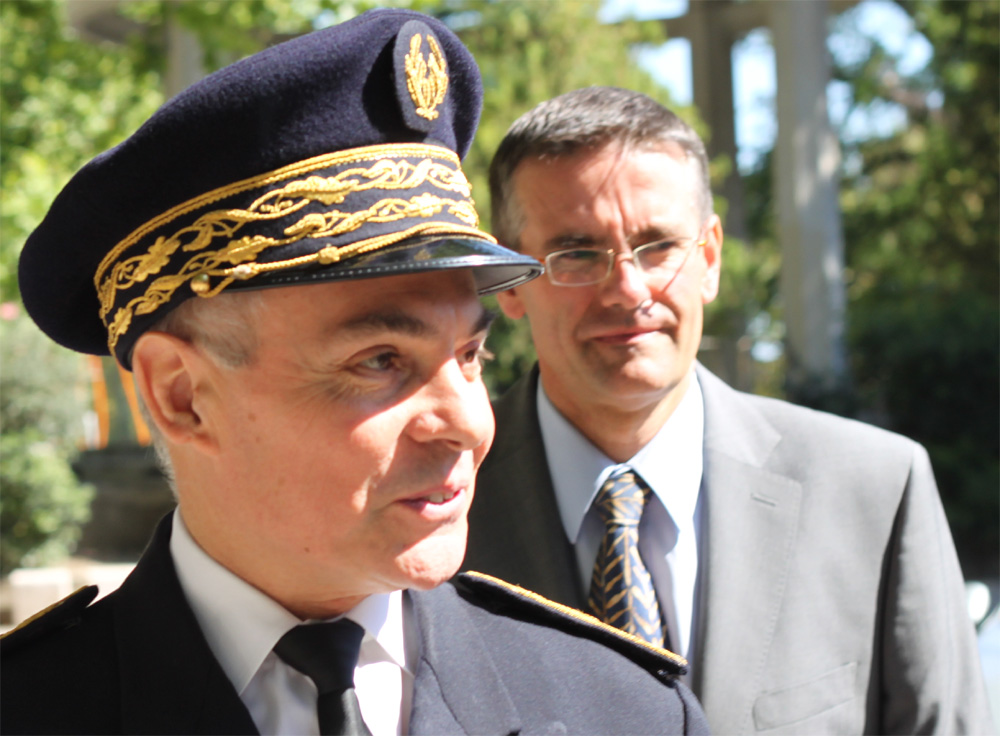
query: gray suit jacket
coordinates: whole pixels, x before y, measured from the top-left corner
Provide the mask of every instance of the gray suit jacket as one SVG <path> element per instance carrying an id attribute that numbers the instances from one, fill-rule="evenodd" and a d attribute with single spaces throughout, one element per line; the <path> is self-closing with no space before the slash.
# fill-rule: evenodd
<path id="1" fill-rule="evenodd" d="M 692 683 L 715 733 L 985 733 L 993 731 L 972 626 L 965 611 L 963 581 L 927 455 L 920 445 L 869 425 L 734 391 L 701 366 L 697 368 L 705 403 L 703 527 Z M 480 473 L 471 515 L 470 545 L 464 566 L 502 577 L 569 605 L 585 606 L 573 551 L 561 525 L 535 409 L 537 368 L 495 404 L 498 437 Z"/>

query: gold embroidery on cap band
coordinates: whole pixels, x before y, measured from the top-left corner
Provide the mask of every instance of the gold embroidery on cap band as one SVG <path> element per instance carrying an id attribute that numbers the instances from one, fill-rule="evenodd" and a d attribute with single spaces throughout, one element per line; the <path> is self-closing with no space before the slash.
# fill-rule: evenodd
<path id="1" fill-rule="evenodd" d="M 385 190 L 409 190 L 428 182 L 437 188 L 457 193 L 465 198 L 461 200 L 443 200 L 427 193 L 416 196 L 410 201 L 393 198 L 385 199 L 368 208 L 357 212 L 333 210 L 322 213 L 309 213 L 285 229 L 286 239 L 245 237 L 228 245 L 226 251 L 243 254 L 234 264 L 255 257 L 263 248 L 295 242 L 305 237 L 335 237 L 355 230 L 369 222 L 389 222 L 413 216 L 427 217 L 440 211 L 448 204 L 448 211 L 470 227 L 478 224 L 478 217 L 470 200 L 469 184 L 461 171 L 427 159 L 417 163 L 382 159 L 369 168 L 350 168 L 331 177 L 311 176 L 303 180 L 297 180 L 261 196 L 246 209 L 224 209 L 208 212 L 169 237 L 159 236 L 146 253 L 115 263 L 106 278 L 98 284 L 98 297 L 101 304 L 100 315 L 103 320 L 113 306 L 116 292 L 129 288 L 157 273 L 168 264 L 178 249 L 188 252 L 202 250 L 218 237 L 233 237 L 240 228 L 249 223 L 281 219 L 314 202 L 326 205 L 342 204 L 349 194 L 372 189 Z"/>
<path id="2" fill-rule="evenodd" d="M 229 268 L 220 267 L 226 263 L 232 263 L 235 259 L 222 256 L 223 251 L 210 251 L 184 265 L 186 269 L 193 264 L 195 268 L 179 274 L 162 277 L 153 282 L 147 291 L 116 311 L 114 319 L 108 327 L 109 336 L 108 349 L 113 353 L 118 341 L 129 329 L 133 316 L 151 313 L 168 301 L 176 290 L 186 282 L 190 282 L 192 291 L 200 297 L 209 298 L 217 295 L 236 280 L 245 280 L 261 273 L 314 264 L 326 265 L 344 258 L 375 250 L 412 237 L 436 235 L 466 235 L 496 243 L 495 239 L 476 228 L 437 223 L 421 223 L 409 229 L 352 243 L 340 248 L 329 246 L 315 253 L 288 260 L 263 263 L 245 263 Z M 224 250 L 237 257 L 247 252 L 240 243 L 232 243 Z M 210 284 L 213 277 L 221 279 L 216 285 Z"/>
<path id="3" fill-rule="evenodd" d="M 250 178 L 213 190 L 174 207 L 138 228 L 113 248 L 102 260 L 95 274 L 95 286 L 99 286 L 105 271 L 118 259 L 122 252 L 136 243 L 151 232 L 184 215 L 197 210 L 215 201 L 243 192 L 259 188 L 319 169 L 395 156 L 400 157 L 417 157 L 424 156 L 453 163 L 457 169 L 460 165 L 457 155 L 448 149 L 424 144 L 381 144 L 325 154 L 289 165 L 268 173 Z"/>
<path id="4" fill-rule="evenodd" d="M 427 36 L 430 53 L 426 59 L 421 51 L 422 41 L 422 34 L 416 34 L 410 38 L 410 50 L 405 57 L 405 64 L 407 87 L 415 106 L 415 112 L 426 119 L 435 120 L 439 114 L 436 109 L 443 101 L 446 95 L 449 82 L 445 58 L 436 39 L 432 34 Z"/>
<path id="5" fill-rule="evenodd" d="M 236 280 L 245 280 L 261 273 L 311 264 L 328 264 L 418 235 L 445 234 L 468 235 L 496 243 L 493 238 L 477 229 L 478 219 L 468 183 L 453 151 L 419 144 L 388 144 L 319 157 L 204 194 L 165 213 L 133 232 L 104 258 L 95 277 L 102 319 L 108 326 L 108 343 L 112 353 L 121 336 L 128 331 L 134 316 L 150 314 L 171 300 L 176 290 L 186 283 L 198 296 L 211 297 Z M 264 194 L 246 208 L 224 208 L 206 212 L 189 225 L 168 236 L 158 236 L 145 253 L 118 261 L 124 250 L 179 217 L 229 196 L 324 168 L 358 162 L 372 163 L 347 169 L 328 177 L 314 175 L 296 179 Z M 353 232 L 367 225 L 433 217 L 443 212 L 459 222 L 439 221 L 422 222 L 398 232 L 367 238 L 340 246 L 328 246 L 314 253 L 266 263 L 255 263 L 259 254 L 270 248 L 287 245 L 309 238 L 332 238 Z M 411 190 L 426 185 L 459 196 L 443 197 L 425 191 L 410 197 L 387 197 L 359 211 L 334 209 L 306 213 L 283 229 L 284 238 L 250 233 L 239 238 L 238 231 L 246 225 L 286 218 L 314 203 L 329 207 L 343 203 L 353 192 Z M 108 321 L 120 292 L 150 280 L 144 292 L 117 309 Z M 198 251 L 174 273 L 154 278 L 179 252 Z M 427 156 L 417 162 L 382 158 L 390 153 L 394 156 Z M 224 238 L 222 247 L 208 248 Z M 432 158 L 444 159 L 450 166 Z"/>

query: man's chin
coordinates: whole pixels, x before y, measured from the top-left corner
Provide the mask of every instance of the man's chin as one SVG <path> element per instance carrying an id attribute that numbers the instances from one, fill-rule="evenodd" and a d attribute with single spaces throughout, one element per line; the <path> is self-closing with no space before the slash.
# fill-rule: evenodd
<path id="1" fill-rule="evenodd" d="M 634 402 L 645 403 L 662 398 L 678 385 L 681 379 L 677 375 L 674 360 L 657 362 L 642 358 L 628 361 L 614 367 L 610 367 L 598 377 L 595 388 L 615 400 L 629 404 Z"/>
<path id="2" fill-rule="evenodd" d="M 422 541 L 402 554 L 396 561 L 401 577 L 405 583 L 403 587 L 420 590 L 428 590 L 438 586 L 450 579 L 458 572 L 464 559 L 466 546 L 466 534 L 462 533 L 446 538 L 429 538 Z"/>

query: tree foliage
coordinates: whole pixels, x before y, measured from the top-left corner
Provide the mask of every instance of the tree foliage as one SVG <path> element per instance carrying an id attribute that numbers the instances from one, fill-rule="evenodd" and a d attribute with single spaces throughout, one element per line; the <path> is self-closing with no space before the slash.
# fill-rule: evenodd
<path id="1" fill-rule="evenodd" d="M 1000 316 L 998 312 L 1000 205 L 1000 5 L 996 2 L 949 2 L 945 0 L 916 0 L 899 2 L 934 52 L 926 66 L 916 71 L 858 24 L 861 7 L 845 12 L 837 22 L 836 31 L 856 52 L 835 67 L 835 77 L 848 86 L 851 106 L 845 118 L 880 122 L 893 112 L 902 112 L 902 125 L 888 133 L 873 132 L 884 126 L 873 125 L 861 136 L 847 124 L 840 129 L 844 163 L 840 199 L 845 237 L 848 345 L 852 384 L 849 393 L 809 397 L 823 407 L 880 424 L 922 442 L 929 452 L 966 575 L 998 575 L 1000 499 L 1000 423 Z M 772 197 L 771 157 L 768 153 L 745 179 L 751 248 L 765 258 L 776 249 Z M 760 291 L 762 315 L 775 315 L 776 290 Z"/>
<path id="2" fill-rule="evenodd" d="M 888 426 L 923 443 L 929 450 L 966 574 L 998 574 L 1000 487 L 1000 317 L 997 312 L 1000 281 L 1000 4 L 994 2 L 954 2 L 919 0 L 902 4 L 935 51 L 925 70 L 909 75 L 900 72 L 900 61 L 872 38 L 869 53 L 840 73 L 852 86 L 856 108 L 872 110 L 888 104 L 903 106 L 907 124 L 891 136 L 844 142 L 847 160 L 855 162 L 844 175 L 841 198 L 847 251 L 850 353 L 860 405 L 872 416 L 881 417 Z"/>
<path id="3" fill-rule="evenodd" d="M 162 101 L 156 73 L 151 70 L 146 55 L 136 52 L 143 44 L 126 47 L 85 42 L 66 29 L 65 6 L 52 0 L 14 0 L 0 3 L 0 46 L 4 60 L 0 68 L 0 224 L 0 294 L 5 301 L 17 298 L 16 260 L 26 237 L 43 217 L 56 193 L 81 165 L 100 152 L 120 141 L 126 132 L 135 129 Z"/>
<path id="4" fill-rule="evenodd" d="M 70 462 L 82 434 L 83 380 L 81 363 L 77 356 L 54 345 L 25 316 L 11 314 L 16 310 L 8 303 L 3 314 L 3 349 L 0 358 L 0 484 L 0 576 L 22 564 L 36 564 L 71 551 L 79 536 L 80 525 L 90 517 L 89 505 L 94 490 L 78 481 L 71 468 Z"/>
<path id="5" fill-rule="evenodd" d="M 159 101 L 155 86 L 149 83 L 149 72 L 136 65 L 127 51 L 85 43 L 67 33 L 62 6 L 53 2 L 0 2 L 0 46 L 3 56 L 0 75 L 0 297 L 6 302 L 0 328 L 3 349 L 0 361 L 0 574 L 20 564 L 37 563 L 70 550 L 88 516 L 92 489 L 79 483 L 69 466 L 82 432 L 83 394 L 82 364 L 78 356 L 54 345 L 24 315 L 16 315 L 16 260 L 25 239 L 44 214 L 56 192 L 82 163 L 119 140 L 123 130 L 137 126 Z"/>

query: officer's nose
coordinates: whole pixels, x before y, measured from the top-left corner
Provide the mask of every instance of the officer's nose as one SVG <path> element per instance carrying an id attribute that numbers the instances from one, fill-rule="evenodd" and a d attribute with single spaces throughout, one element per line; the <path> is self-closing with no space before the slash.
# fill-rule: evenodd
<path id="1" fill-rule="evenodd" d="M 477 371 L 473 374 L 464 368 L 455 358 L 440 366 L 433 378 L 422 388 L 421 409 L 412 422 L 411 437 L 422 442 L 443 442 L 456 451 L 470 450 L 492 441 L 495 425 L 487 391 Z"/>

